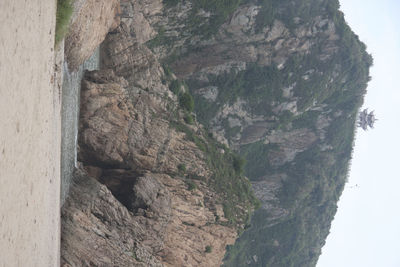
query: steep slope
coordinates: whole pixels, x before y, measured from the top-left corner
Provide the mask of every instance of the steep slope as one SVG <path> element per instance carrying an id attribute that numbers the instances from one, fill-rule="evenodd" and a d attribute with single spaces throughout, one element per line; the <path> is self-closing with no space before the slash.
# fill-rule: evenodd
<path id="1" fill-rule="evenodd" d="M 262 201 L 262 207 L 254 216 L 250 227 L 230 250 L 226 257 L 226 266 L 311 266 L 315 265 L 330 228 L 330 224 L 336 211 L 336 205 L 345 183 L 351 158 L 357 112 L 362 103 L 369 77 L 369 69 L 373 59 L 365 51 L 366 47 L 351 30 L 344 20 L 337 0 L 281 1 L 165 1 L 150 1 L 159 7 L 155 13 L 144 12 L 146 4 L 130 1 L 123 10 L 133 16 L 140 13 L 154 39 L 141 38 L 146 45 L 187 84 L 195 99 L 197 117 L 217 139 L 237 151 L 247 159 L 245 173 L 251 180 L 256 194 Z M 132 26 L 130 34 L 140 36 L 140 32 Z"/>
<path id="2" fill-rule="evenodd" d="M 74 178 L 74 182 L 62 210 L 62 266 L 80 266 L 84 265 L 105 266 L 213 266 L 221 264 L 228 244 L 233 244 L 238 232 L 243 229 L 256 202 L 250 188 L 250 183 L 241 173 L 241 168 L 236 166 L 239 158 L 227 148 L 214 142 L 193 118 L 185 96 L 191 95 L 181 86 L 175 96 L 167 86 L 174 81 L 172 73 L 167 76 L 151 51 L 128 35 L 123 25 L 107 36 L 103 46 L 103 70 L 86 73 L 82 83 L 78 158 L 81 165 Z"/>
<path id="3" fill-rule="evenodd" d="M 234 245 L 230 246 L 224 260 L 225 266 L 312 266 L 316 264 L 336 210 L 336 204 L 344 188 L 351 158 L 357 112 L 363 101 L 372 60 L 365 47 L 345 22 L 337 0 L 221 0 L 203 1 L 155 0 L 122 0 L 121 5 L 121 25 L 109 34 L 102 46 L 102 71 L 88 73 L 83 81 L 80 132 L 79 138 L 81 169 L 63 210 L 63 262 L 67 264 L 177 266 L 216 266 L 222 263 L 226 245 L 232 244 L 237 234 L 246 229 Z M 248 181 L 243 175 L 249 176 L 255 196 L 262 202 L 249 224 L 249 215 L 257 203 Z M 237 155 L 232 150 L 238 152 L 247 162 Z"/>

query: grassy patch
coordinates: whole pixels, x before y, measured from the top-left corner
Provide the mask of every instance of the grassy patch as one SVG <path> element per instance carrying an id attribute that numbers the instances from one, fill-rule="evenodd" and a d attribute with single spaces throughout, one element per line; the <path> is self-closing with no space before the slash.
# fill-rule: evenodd
<path id="1" fill-rule="evenodd" d="M 209 169 L 211 170 L 212 176 L 207 180 L 208 184 L 218 195 L 218 200 L 224 207 L 225 216 L 229 222 L 222 223 L 236 227 L 241 232 L 243 227 L 249 221 L 250 215 L 254 209 L 258 207 L 260 203 L 253 194 L 250 181 L 243 175 L 244 170 L 245 160 L 224 145 L 219 143 L 205 130 L 201 128 L 195 131 L 187 125 L 194 123 L 194 119 L 191 113 L 195 105 L 193 97 L 189 92 L 186 84 L 178 80 L 170 80 L 169 89 L 178 96 L 178 110 L 183 111 L 185 117 L 174 116 L 170 116 L 170 126 L 179 131 L 185 133 L 186 139 L 193 142 L 200 150 L 204 152 L 205 160 Z M 205 181 L 203 177 L 193 175 L 189 175 L 186 182 L 189 190 L 194 190 L 197 186 L 192 180 L 200 180 Z M 173 76 L 168 66 L 164 66 L 165 75 L 171 78 Z M 182 164 L 178 164 L 177 168 L 180 173 L 184 173 L 187 167 Z M 185 91 L 181 88 L 185 86 Z"/>
<path id="2" fill-rule="evenodd" d="M 184 119 L 184 121 L 188 124 L 194 124 L 194 120 L 192 114 L 188 113 L 186 113 Z"/>
<path id="3" fill-rule="evenodd" d="M 180 1 L 181 0 L 163 0 L 163 4 L 167 6 L 168 7 L 172 7 L 177 5 Z"/>
<path id="4" fill-rule="evenodd" d="M 166 39 L 165 32 L 165 28 L 161 27 L 158 31 L 158 34 L 152 39 L 147 42 L 147 46 L 151 49 L 159 46 L 165 43 Z"/>
<path id="5" fill-rule="evenodd" d="M 197 184 L 191 180 L 188 180 L 187 183 L 188 189 L 189 191 L 193 191 L 193 190 L 197 189 Z"/>
<path id="6" fill-rule="evenodd" d="M 192 112 L 194 108 L 194 100 L 190 93 L 189 92 L 185 92 L 181 94 L 180 93 L 179 99 L 179 103 L 181 107 L 185 110 L 189 112 Z"/>
<path id="7" fill-rule="evenodd" d="M 190 16 L 188 23 L 193 29 L 193 31 L 197 32 L 207 39 L 216 33 L 220 27 L 238 7 L 241 1 L 242 0 L 198 0 L 194 1 L 193 16 Z M 195 15 L 201 9 L 211 12 L 212 15 L 207 23 L 203 23 L 204 18 Z"/>
<path id="8" fill-rule="evenodd" d="M 56 45 L 63 39 L 68 32 L 69 23 L 71 16 L 73 12 L 73 4 L 72 0 L 58 0 L 57 3 L 56 23 L 55 44 Z"/>
<path id="9" fill-rule="evenodd" d="M 178 164 L 178 166 L 177 167 L 180 172 L 185 173 L 186 171 L 186 165 L 184 164 Z"/>
<path id="10" fill-rule="evenodd" d="M 169 87 L 170 91 L 174 93 L 175 95 L 179 95 L 181 88 L 182 85 L 180 81 L 179 83 L 179 80 L 174 80 L 170 83 Z"/>

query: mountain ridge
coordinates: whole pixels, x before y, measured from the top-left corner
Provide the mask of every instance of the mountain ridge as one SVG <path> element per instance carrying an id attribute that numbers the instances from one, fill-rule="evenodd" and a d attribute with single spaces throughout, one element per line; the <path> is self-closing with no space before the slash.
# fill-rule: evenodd
<path id="1" fill-rule="evenodd" d="M 200 243 L 205 248 L 201 251 L 190 246 L 166 253 L 169 236 L 176 236 L 170 232 L 163 232 L 158 255 L 154 247 L 146 248 L 147 254 L 158 260 L 158 264 L 219 265 L 224 257 L 224 266 L 315 266 L 337 208 L 336 204 L 343 190 L 352 154 L 356 120 L 367 86 L 372 58 L 366 51 L 366 47 L 351 30 L 347 24 L 336 0 L 281 1 L 269 0 L 227 1 L 127 0 L 121 2 L 121 25 L 108 34 L 102 46 L 102 71 L 86 74 L 86 84 L 94 83 L 93 92 L 104 92 L 94 99 L 88 98 L 82 107 L 84 119 L 86 110 L 95 117 L 81 123 L 80 138 L 80 159 L 87 173 L 101 183 L 135 216 L 159 211 L 158 207 L 142 203 L 157 201 L 158 195 L 150 193 L 150 199 L 133 197 L 123 190 L 126 177 L 130 177 L 129 188 L 145 180 L 152 191 L 164 190 L 165 182 L 176 177 L 186 185 L 185 196 L 201 188 L 203 195 L 202 205 L 215 215 L 202 226 L 225 227 L 226 237 L 241 234 L 235 244 L 214 238 L 215 246 Z M 180 221 L 184 226 L 177 236 L 184 236 L 197 223 Z M 121 93 L 112 93 L 114 88 L 122 88 L 127 98 L 121 103 Z M 249 221 L 252 209 L 261 206 Z M 186 149 L 192 150 L 194 156 L 183 153 Z M 73 232 L 73 227 L 63 233 L 67 236 Z M 225 248 L 222 244 L 230 244 L 225 257 Z M 217 196 L 215 202 L 206 194 Z M 95 125 L 101 121 L 104 129 Z M 203 261 L 192 261 L 199 256 Z M 136 249 L 142 241 L 136 240 Z M 137 251 L 131 245 L 128 250 Z M 258 205 L 254 195 L 261 201 Z M 217 253 L 217 257 L 206 257 Z"/>

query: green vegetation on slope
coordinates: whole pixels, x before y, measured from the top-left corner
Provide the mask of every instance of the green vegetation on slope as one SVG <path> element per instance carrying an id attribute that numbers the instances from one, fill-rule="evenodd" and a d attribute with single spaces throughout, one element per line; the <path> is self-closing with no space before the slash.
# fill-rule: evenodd
<path id="1" fill-rule="evenodd" d="M 179 37 L 174 34 L 169 34 L 163 26 L 159 26 L 157 35 L 151 40 L 147 42 L 147 46 L 152 49 L 154 49 L 161 46 L 165 48 L 166 47 L 173 53 L 169 56 L 173 58 L 176 52 L 179 54 L 179 51 L 175 51 L 175 49 L 179 50 L 181 47 L 174 47 L 174 44 L 184 36 L 197 36 L 202 39 L 208 39 L 217 33 L 219 28 L 232 14 L 238 7 L 238 6 L 247 1 L 239 0 L 198 0 L 194 1 L 174 0 L 163 0 L 165 10 L 164 15 L 168 17 L 171 22 L 175 25 L 181 25 L 178 30 L 179 32 Z M 190 14 L 187 16 L 180 16 L 181 12 Z M 186 40 L 191 47 L 190 40 Z M 170 57 L 167 61 L 173 61 Z M 187 12 L 186 7 L 191 10 Z"/>
<path id="2" fill-rule="evenodd" d="M 340 144 L 332 151 L 322 152 L 316 145 L 297 156 L 293 164 L 288 164 L 284 168 L 289 178 L 284 183 L 279 195 L 282 206 L 290 211 L 290 215 L 276 224 L 266 225 L 266 219 L 271 215 L 265 210 L 261 209 L 256 212 L 251 221 L 251 226 L 239 239 L 234 246 L 229 248 L 225 261 L 227 266 L 241 266 L 250 260 L 253 255 L 257 255 L 257 262 L 253 261 L 249 266 L 281 266 L 306 267 L 315 265 L 321 252 L 322 247 L 329 232 L 331 222 L 336 212 L 336 204 L 340 196 L 345 184 L 351 152 L 351 144 L 345 144 L 354 138 L 354 128 L 344 123 L 345 119 L 340 119 L 337 125 L 332 126 L 344 125 L 328 132 L 332 133 L 338 130 L 339 134 L 331 134 L 332 138 L 341 139 Z M 342 151 L 342 144 L 348 149 Z M 331 139 L 333 145 L 336 139 Z"/>
<path id="3" fill-rule="evenodd" d="M 255 197 L 251 189 L 251 185 L 249 180 L 243 176 L 244 159 L 223 145 L 214 140 L 211 136 L 202 131 L 200 134 L 195 132 L 185 124 L 179 121 L 171 121 L 171 126 L 177 130 L 185 133 L 187 139 L 193 142 L 205 153 L 207 165 L 208 165 L 213 174 L 209 182 L 210 187 L 214 189 L 218 194 L 223 205 L 225 216 L 228 220 L 228 225 L 233 225 L 240 229 L 240 225 L 248 224 L 253 210 L 258 207 L 259 203 Z M 200 179 L 200 177 L 189 177 L 192 179 Z"/>
<path id="4" fill-rule="evenodd" d="M 347 177 L 350 159 L 351 160 L 356 121 L 359 108 L 361 107 L 369 78 L 369 68 L 372 63 L 372 57 L 365 52 L 366 47 L 351 30 L 344 20 L 343 14 L 338 10 L 338 1 L 322 1 L 317 11 L 321 13 L 326 12 L 334 21 L 340 40 L 338 53 L 325 63 L 315 60 L 320 52 L 315 50 L 309 55 L 299 58 L 292 58 L 284 71 L 295 73 L 288 79 L 284 79 L 280 87 L 286 87 L 288 83 L 297 82 L 293 95 L 299 98 L 299 110 L 305 110 L 313 103 L 324 104 L 331 115 L 329 124 L 324 141 L 320 140 L 308 149 L 296 156 L 295 160 L 280 167 L 272 167 L 267 164 L 261 165 L 262 161 L 257 162 L 258 158 L 268 156 L 269 151 L 274 149 L 262 144 L 256 143 L 242 147 L 241 151 L 252 165 L 245 171 L 252 180 L 258 180 L 261 176 L 276 172 L 285 172 L 289 178 L 284 180 L 279 196 L 280 205 L 290 212 L 288 216 L 277 223 L 266 226 L 266 218 L 272 215 L 262 209 L 256 212 L 252 219 L 251 226 L 228 251 L 225 261 L 225 266 L 241 266 L 250 262 L 249 266 L 286 266 L 301 267 L 315 266 L 337 208 L 336 204 L 343 190 Z M 316 131 L 317 118 L 322 115 L 321 111 L 310 110 L 292 119 L 292 128 L 306 128 Z M 313 68 L 322 73 L 308 80 L 301 79 L 302 67 L 304 71 Z M 322 142 L 330 148 L 326 150 L 321 148 Z M 283 4 L 278 6 L 276 10 L 283 10 Z M 301 1 L 308 4 L 313 1 Z M 301 70 L 296 75 L 296 69 Z M 257 261 L 253 260 L 256 254 Z"/>
<path id="5" fill-rule="evenodd" d="M 255 31 L 260 32 L 265 26 L 272 26 L 276 19 L 282 22 L 294 37 L 299 26 L 312 26 L 316 16 L 334 23 L 334 31 L 338 38 L 332 47 L 332 41 L 328 35 L 316 34 L 311 37 L 313 43 L 306 54 L 288 52 L 283 68 L 279 68 L 274 65 L 264 66 L 248 62 L 245 70 L 208 75 L 205 79 L 189 78 L 185 81 L 193 94 L 197 119 L 206 126 L 212 126 L 213 120 L 224 105 L 235 103 L 239 98 L 246 101 L 246 111 L 254 115 L 272 119 L 268 123 L 268 132 L 279 130 L 283 132 L 293 129 L 305 128 L 313 132 L 318 139 L 304 151 L 296 155 L 295 159 L 280 166 L 273 165 L 270 160 L 281 150 L 280 144 L 266 144 L 262 141 L 239 146 L 238 151 L 247 162 L 243 169 L 245 174 L 255 183 L 276 174 L 287 174 L 277 195 L 279 199 L 278 206 L 283 208 L 289 213 L 277 221 L 268 219 L 276 216 L 263 208 L 256 211 L 251 222 L 251 227 L 244 232 L 234 246 L 229 248 L 225 261 L 225 266 L 312 266 L 316 264 L 336 210 L 336 204 L 344 187 L 352 154 L 355 126 L 358 110 L 361 107 L 369 78 L 369 69 L 372 64 L 372 57 L 366 53 L 366 47 L 352 31 L 345 21 L 337 0 L 254 0 L 230 1 L 193 1 L 193 11 L 186 21 L 180 21 L 189 35 L 207 39 L 218 31 L 220 25 L 227 20 L 238 6 L 254 2 L 262 7 L 256 17 Z M 225 137 L 231 139 L 240 132 L 240 126 L 231 127 L 226 117 L 223 121 L 217 122 L 225 131 Z M 198 89 L 213 86 L 218 88 L 217 99 L 212 102 L 197 93 Z M 279 103 L 296 100 L 298 113 L 294 114 L 288 111 L 280 112 L 274 109 Z M 207 144 L 198 136 L 191 137 L 213 162 L 221 155 L 208 150 Z M 228 158 L 228 165 L 211 166 L 215 169 L 233 169 L 233 158 Z M 238 186 L 229 186 L 233 189 L 227 198 L 239 195 Z M 211 12 L 209 18 L 199 16 L 200 9 Z M 292 88 L 290 97 L 283 97 L 283 88 Z M 169 8 L 173 8 L 183 1 L 169 0 Z M 221 178 L 222 183 L 218 192 L 224 192 L 225 178 Z M 187 46 L 187 50 L 195 51 L 202 48 Z M 175 56 L 168 58 L 169 62 L 176 60 Z M 321 118 L 328 124 L 322 127 Z M 221 175 L 230 174 L 226 171 L 220 171 Z M 235 201 L 241 202 L 239 198 L 234 197 Z M 229 217 L 229 208 L 225 210 Z M 329 23 L 322 27 L 330 27 Z"/>
<path id="6" fill-rule="evenodd" d="M 56 24 L 55 41 L 55 45 L 57 45 L 65 36 L 68 32 L 68 30 L 70 18 L 73 12 L 72 0 L 58 0 L 57 3 Z"/>
<path id="7" fill-rule="evenodd" d="M 256 18 L 256 30 L 260 30 L 264 27 L 268 25 L 272 25 L 274 19 L 278 19 L 283 22 L 289 29 L 293 29 L 296 25 L 294 18 L 298 18 L 302 23 L 306 23 L 310 22 L 313 18 L 321 14 L 324 10 L 328 10 L 329 12 L 336 13 L 339 7 L 339 2 L 335 0 L 330 1 L 300 0 L 302 1 L 280 0 L 258 0 L 257 3 L 262 7 Z"/>
<path id="8" fill-rule="evenodd" d="M 198 34 L 206 38 L 210 37 L 217 32 L 219 26 L 223 24 L 232 13 L 238 8 L 239 4 L 244 1 L 238 0 L 196 0 L 198 1 L 193 1 L 193 5 L 191 10 L 191 14 L 187 20 L 183 24 L 193 33 Z M 163 1 L 167 8 L 173 8 L 184 0 L 165 0 Z M 205 21 L 204 17 L 198 16 L 199 10 L 203 10 L 212 14 L 206 24 Z"/>
<path id="9" fill-rule="evenodd" d="M 287 164 L 276 171 L 285 171 L 289 178 L 284 181 L 279 197 L 282 206 L 290 211 L 290 215 L 279 223 L 269 226 L 265 222 L 270 214 L 265 210 L 258 210 L 252 218 L 251 227 L 242 235 L 234 246 L 229 248 L 226 259 L 226 266 L 243 266 L 244 262 L 251 260 L 252 255 L 258 255 L 258 262 L 252 262 L 249 266 L 285 266 L 302 267 L 315 266 L 329 231 L 331 222 L 336 212 L 336 204 L 343 190 L 347 177 L 349 163 L 351 159 L 354 136 L 354 123 L 356 119 L 358 108 L 361 104 L 362 98 L 355 89 L 352 97 L 340 98 L 334 95 L 326 101 L 333 110 L 342 110 L 343 114 L 332 121 L 327 131 L 325 142 L 331 146 L 333 150 L 321 151 L 320 147 L 316 144 L 296 157 L 292 164 Z M 302 127 L 313 127 L 317 119 L 317 112 L 312 111 L 307 113 L 292 124 L 298 123 Z M 252 174 L 262 165 L 254 161 L 254 169 L 248 169 L 249 177 L 258 177 L 259 173 Z M 267 153 L 274 148 L 265 149 L 254 144 L 261 153 Z M 268 165 L 268 172 L 275 172 L 272 167 Z M 260 157 L 255 156 L 255 160 Z"/>
<path id="10" fill-rule="evenodd" d="M 168 67 L 164 65 L 164 70 L 166 74 L 166 79 L 169 84 L 169 89 L 178 96 L 179 108 L 178 110 L 172 108 L 171 113 L 176 114 L 169 117 L 171 127 L 173 127 L 178 131 L 185 133 L 187 139 L 195 143 L 200 150 L 204 152 L 205 156 L 206 162 L 212 173 L 211 179 L 207 182 L 218 194 L 219 200 L 223 206 L 225 216 L 228 221 L 226 224 L 236 227 L 239 231 L 243 231 L 242 227 L 248 224 L 253 210 L 259 206 L 259 202 L 253 194 L 250 181 L 243 175 L 245 162 L 244 158 L 232 151 L 224 145 L 216 141 L 213 136 L 200 128 L 196 132 L 186 124 L 193 124 L 194 120 L 191 115 L 194 107 L 194 103 L 193 98 L 187 90 L 186 85 L 178 80 L 173 79 Z M 202 179 L 202 177 L 193 176 L 188 178 L 188 187 L 191 191 L 196 187 L 192 180 L 198 179 Z M 182 165 L 178 165 L 178 169 L 182 173 L 186 171 L 186 166 Z M 179 118 L 179 110 L 184 113 L 183 121 Z"/>

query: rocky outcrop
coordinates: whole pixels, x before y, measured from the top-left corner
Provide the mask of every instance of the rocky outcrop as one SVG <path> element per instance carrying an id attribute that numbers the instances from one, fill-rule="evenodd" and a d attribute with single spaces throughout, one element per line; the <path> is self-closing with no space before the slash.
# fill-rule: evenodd
<path id="1" fill-rule="evenodd" d="M 61 249 L 61 266 L 162 266 L 161 262 L 152 255 L 152 249 L 147 245 L 143 245 L 143 239 L 152 238 L 151 232 L 147 232 L 132 215 L 112 194 L 106 187 L 95 180 L 82 171 L 78 171 L 75 175 L 74 182 L 70 189 L 69 197 L 63 207 L 62 214 L 62 227 L 61 232 L 62 236 Z M 148 244 L 159 244 L 159 240 L 149 240 Z"/>
<path id="2" fill-rule="evenodd" d="M 304 151 L 317 141 L 318 139 L 314 132 L 309 129 L 303 128 L 301 129 L 297 129 L 290 131 L 272 131 L 266 138 L 264 142 L 266 144 L 277 144 L 279 148 L 272 153 L 269 158 L 270 164 L 273 166 L 281 166 L 285 164 L 294 160 L 295 156 L 299 153 Z"/>
<path id="3" fill-rule="evenodd" d="M 126 24 L 130 34 L 132 36 L 141 44 L 145 43 L 157 35 L 157 30 L 152 27 L 150 23 L 154 23 L 154 18 L 158 16 L 162 15 L 162 11 L 164 7 L 162 0 L 143 0 L 141 1 L 121 0 L 122 15 L 121 20 Z"/>
<path id="4" fill-rule="evenodd" d="M 119 15 L 121 11 L 120 8 L 120 0 L 79 0 L 74 2 L 74 12 L 72 16 L 68 34 L 67 33 L 65 44 L 65 56 L 70 70 L 75 70 L 86 60 L 93 54 L 93 52 L 103 41 L 108 32 L 114 29 L 119 25 L 120 21 Z"/>
<path id="5" fill-rule="evenodd" d="M 124 169 L 129 168 L 136 172 L 153 171 L 163 173 L 176 173 L 178 164 L 185 164 L 188 173 L 192 173 L 205 178 L 209 175 L 204 162 L 195 162 L 199 159 L 203 159 L 203 153 L 191 142 L 185 140 L 185 136 L 169 126 L 167 104 L 171 100 L 158 98 L 156 93 L 132 87 L 128 90 L 140 90 L 133 101 L 125 87 L 129 87 L 129 83 L 123 78 L 117 76 L 109 69 L 104 71 L 88 72 L 82 83 L 80 128 L 79 143 L 81 151 L 78 155 L 79 160 L 88 164 L 103 167 Z"/>
<path id="6" fill-rule="evenodd" d="M 252 187 L 254 191 L 257 198 L 261 201 L 263 210 L 268 211 L 268 216 L 265 217 L 265 220 L 269 223 L 264 223 L 269 227 L 277 223 L 278 223 L 289 215 L 289 210 L 282 206 L 277 196 L 282 186 L 282 182 L 287 178 L 287 174 L 283 173 L 275 174 L 268 176 L 262 178 L 262 180 L 252 182 Z"/>
<path id="7" fill-rule="evenodd" d="M 232 66 L 252 63 L 256 63 L 262 66 L 275 65 L 279 69 L 283 69 L 288 58 L 293 54 L 305 54 L 310 53 L 313 46 L 316 43 L 315 38 L 321 34 L 326 36 L 326 45 L 335 48 L 334 27 L 323 30 L 325 25 L 330 20 L 324 20 L 320 17 L 316 17 L 313 23 L 306 25 L 299 25 L 295 31 L 290 31 L 280 20 L 275 20 L 271 26 L 267 26 L 256 32 L 255 22 L 255 18 L 259 11 L 260 7 L 255 5 L 246 5 L 239 8 L 233 15 L 229 22 L 225 23 L 221 28 L 214 40 L 209 42 L 196 52 L 190 54 L 180 61 L 175 62 L 174 69 L 180 77 L 187 77 L 198 72 L 213 72 L 220 67 L 226 66 L 219 71 L 231 71 Z"/>
<path id="8" fill-rule="evenodd" d="M 130 266 L 215 266 L 220 264 L 225 253 L 225 246 L 233 243 L 236 237 L 236 228 L 221 225 L 225 220 L 219 198 L 207 183 L 210 178 L 211 173 L 204 161 L 204 156 L 194 143 L 186 140 L 184 133 L 176 132 L 163 116 L 167 111 L 157 98 L 151 95 L 157 92 L 140 91 L 132 101 L 127 90 L 136 90 L 124 78 L 117 76 L 110 70 L 87 72 L 82 83 L 80 130 L 79 144 L 80 146 L 79 159 L 82 163 L 82 170 L 77 175 L 69 197 L 63 208 L 62 247 L 62 262 L 74 266 L 80 266 L 84 264 Z M 195 176 L 197 180 L 190 178 Z"/>
<path id="9" fill-rule="evenodd" d="M 98 212 L 71 197 L 63 214 L 66 221 L 80 210 L 85 214 L 79 221 L 92 221 L 83 227 L 77 220 L 64 229 L 66 251 L 63 262 L 78 265 L 81 255 L 101 257 L 95 263 L 138 264 L 176 266 L 216 266 L 221 264 L 226 245 L 232 243 L 236 235 L 234 230 L 246 226 L 243 219 L 237 224 L 229 223 L 236 219 L 229 213 L 248 210 L 240 202 L 250 190 L 244 183 L 238 189 L 223 181 L 223 177 L 242 173 L 241 160 L 230 153 L 228 146 L 247 158 L 246 173 L 252 181 L 255 194 L 261 201 L 261 209 L 255 213 L 250 228 L 241 235 L 238 245 L 229 251 L 224 262 L 229 266 L 259 265 L 286 266 L 289 262 L 299 266 L 311 266 L 316 263 L 336 209 L 336 204 L 345 183 L 354 135 L 354 122 L 368 79 L 368 69 L 372 61 L 365 48 L 345 22 L 337 1 L 318 0 L 306 1 L 245 1 L 201 1 L 121 0 L 121 25 L 108 34 L 102 46 L 102 65 L 106 70 L 87 73 L 83 82 L 79 145 L 79 156 L 84 172 L 80 177 L 96 190 L 92 200 L 106 198 L 112 204 L 108 207 L 100 201 L 95 202 L 102 211 Z M 75 247 L 74 242 L 83 242 L 74 233 L 89 231 L 88 236 L 98 236 L 116 251 L 106 252 L 106 259 L 90 249 L 90 239 Z M 194 119 L 190 109 L 183 110 L 176 107 L 183 95 L 189 91 L 195 96 L 197 116 L 209 133 Z M 96 214 L 114 214 L 116 209 L 129 215 L 119 231 L 111 222 L 118 218 L 95 220 Z M 136 223 L 140 229 L 119 240 L 104 232 L 118 233 Z M 223 144 L 209 149 L 211 135 Z M 214 165 L 225 155 L 230 161 L 218 166 Z M 83 183 L 77 182 L 74 190 L 82 191 Z M 97 234 L 97 223 L 104 230 Z M 129 261 L 124 255 L 132 255 Z"/>
<path id="10" fill-rule="evenodd" d="M 290 262 L 297 266 L 311 266 L 315 264 L 335 211 L 336 203 L 345 183 L 354 135 L 354 121 L 368 81 L 368 70 L 373 60 L 365 51 L 365 45 L 361 43 L 345 22 L 337 1 L 314 0 L 310 1 L 247 1 L 235 6 L 234 1 L 222 1 L 215 5 L 210 1 L 200 3 L 196 1 L 172 1 L 152 14 L 142 12 L 148 28 L 158 33 L 145 44 L 155 53 L 157 58 L 167 63 L 178 78 L 185 81 L 195 98 L 198 117 L 217 140 L 242 154 L 247 160 L 246 173 L 252 181 L 255 193 L 262 202 L 262 208 L 253 216 L 252 227 L 239 239 L 239 243 L 227 257 L 227 266 L 261 265 L 272 266 L 286 266 Z M 131 0 L 133 12 L 141 12 L 134 4 L 139 1 Z M 270 242 L 265 240 L 265 236 L 280 236 Z M 287 242 L 296 236 L 295 244 Z M 320 219 L 315 223 L 315 215 Z"/>
<path id="11" fill-rule="evenodd" d="M 136 200 L 140 207 L 134 213 L 116 199 L 114 194 L 105 186 L 83 172 L 79 171 L 70 190 L 70 195 L 63 208 L 62 215 L 63 220 L 62 229 L 62 266 L 82 266 L 86 265 L 103 266 L 216 266 L 220 264 L 225 252 L 225 246 L 234 242 L 237 233 L 232 229 L 216 224 L 214 213 L 204 206 L 204 187 L 200 187 L 193 192 L 189 191 L 184 181 L 165 175 L 148 173 L 141 177 L 133 188 L 137 193 Z M 211 247 L 212 251 L 206 252 L 207 245 Z"/>
<path id="12" fill-rule="evenodd" d="M 103 45 L 102 62 L 105 68 L 108 68 L 114 70 L 116 74 L 124 78 L 129 82 L 130 86 L 139 89 L 150 89 L 155 92 L 163 94 L 169 92 L 166 86 L 161 82 L 161 78 L 164 74 L 163 70 L 154 54 L 144 45 L 139 42 L 128 33 L 129 30 L 124 22 L 113 33 L 108 35 Z"/>
<path id="13" fill-rule="evenodd" d="M 335 27 L 332 21 L 321 16 L 314 17 L 308 24 L 298 24 L 291 30 L 281 21 L 275 20 L 272 25 L 268 25 L 258 31 L 256 27 L 256 17 L 261 7 L 256 5 L 243 5 L 235 12 L 230 20 L 223 25 L 214 40 L 202 43 L 199 48 L 174 63 L 172 67 L 179 77 L 189 80 L 191 85 L 200 84 L 199 88 L 191 87 L 193 91 L 201 95 L 204 87 L 213 87 L 217 90 L 222 91 L 218 84 L 213 83 L 210 78 L 214 76 L 222 76 L 228 73 L 238 73 L 255 64 L 260 68 L 270 66 L 279 70 L 284 69 L 288 60 L 294 57 L 307 55 L 311 53 L 316 46 L 320 46 L 327 50 L 324 54 L 322 61 L 332 58 L 338 50 L 336 42 L 338 37 L 335 32 Z M 298 106 L 299 99 L 292 94 L 288 101 L 274 101 L 264 103 L 272 112 L 258 112 L 251 110 L 252 102 L 245 99 L 238 99 L 233 103 L 227 103 L 218 110 L 212 119 L 211 126 L 213 132 L 218 135 L 220 140 L 227 138 L 233 147 L 243 144 L 253 143 L 262 140 L 268 136 L 268 129 L 272 122 L 279 120 L 279 116 L 286 112 L 297 115 L 302 112 Z M 221 132 L 221 122 L 226 118 L 231 120 L 240 119 L 239 130 L 233 138 L 227 136 L 227 131 Z M 296 82 L 288 86 L 292 91 L 296 89 Z M 307 72 L 305 79 L 313 73 Z M 281 96 L 286 88 L 280 88 L 281 92 Z"/>
<path id="14" fill-rule="evenodd" d="M 123 20 L 126 25 L 125 32 L 129 32 L 135 47 L 145 42 L 155 53 L 154 57 L 172 62 L 171 67 L 178 77 L 187 81 L 192 92 L 204 100 L 215 104 L 214 112 L 205 118 L 210 130 L 218 140 L 238 150 L 244 145 L 266 140 L 271 131 L 281 119 L 282 115 L 298 116 L 311 108 L 316 108 L 321 105 L 316 101 L 314 107 L 305 107 L 297 92 L 302 83 L 293 78 L 294 70 L 286 76 L 281 78 L 291 82 L 279 84 L 283 88 L 273 88 L 278 96 L 283 96 L 286 100 L 267 98 L 269 100 L 259 99 L 258 105 L 262 106 L 262 112 L 255 110 L 254 99 L 234 98 L 229 101 L 221 100 L 219 95 L 225 95 L 233 84 L 232 80 L 239 84 L 243 82 L 236 78 L 255 66 L 262 72 L 261 68 L 270 68 L 282 72 L 293 63 L 293 58 L 301 58 L 313 54 L 317 48 L 318 54 L 315 64 L 335 64 L 329 63 L 339 51 L 339 34 L 334 22 L 321 3 L 321 11 L 307 18 L 295 17 L 289 20 L 284 19 L 284 8 L 292 9 L 294 5 L 287 6 L 283 3 L 274 12 L 282 15 L 264 24 L 260 23 L 260 17 L 265 16 L 265 7 L 255 1 L 240 5 L 219 27 L 215 28 L 214 35 L 204 37 L 204 32 L 218 15 L 217 11 L 190 1 L 163 5 L 161 1 L 144 1 L 127 0 L 122 3 Z M 330 71 L 324 73 L 314 68 L 301 69 L 299 78 L 305 81 L 310 81 L 324 75 L 335 77 Z M 126 62 L 127 53 L 122 54 L 124 46 L 112 53 L 119 54 L 121 58 L 114 57 L 116 62 Z M 120 36 L 110 36 L 110 43 L 121 42 Z M 225 82 L 219 83 L 226 75 L 230 75 Z M 272 89 L 260 87 L 259 91 Z M 247 85 L 256 88 L 263 85 Z M 129 75 L 118 73 L 128 79 Z M 111 62 L 110 67 L 116 66 L 115 62 Z M 225 84 L 230 84 L 225 88 L 220 88 Z M 249 75 L 251 80 L 257 77 Z"/>

